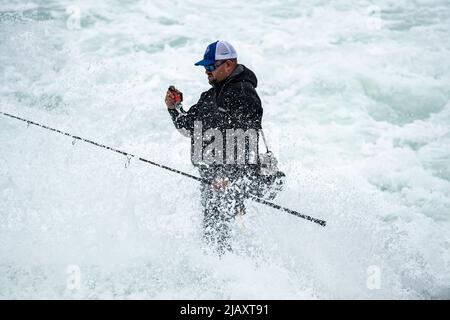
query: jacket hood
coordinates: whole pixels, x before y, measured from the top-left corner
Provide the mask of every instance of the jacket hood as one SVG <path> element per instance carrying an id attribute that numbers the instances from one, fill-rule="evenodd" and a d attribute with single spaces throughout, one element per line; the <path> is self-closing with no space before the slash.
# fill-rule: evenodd
<path id="1" fill-rule="evenodd" d="M 242 64 L 238 64 L 236 68 L 230 76 L 224 80 L 219 83 L 214 84 L 213 86 L 217 89 L 221 88 L 225 83 L 247 82 L 251 83 L 254 88 L 258 87 L 257 86 L 257 80 L 256 76 L 253 71 L 252 71 L 243 65 Z"/>
<path id="2" fill-rule="evenodd" d="M 230 76 L 230 82 L 241 82 L 243 81 L 251 83 L 254 88 L 258 87 L 257 86 L 257 80 L 256 76 L 253 71 L 252 71 L 243 65 L 239 63 L 235 70 Z"/>

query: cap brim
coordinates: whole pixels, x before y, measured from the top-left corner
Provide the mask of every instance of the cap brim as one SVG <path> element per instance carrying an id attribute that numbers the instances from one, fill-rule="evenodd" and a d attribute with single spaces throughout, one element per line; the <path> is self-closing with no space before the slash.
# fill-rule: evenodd
<path id="1" fill-rule="evenodd" d="M 208 66 L 213 64 L 216 62 L 213 60 L 204 59 L 194 64 L 196 66 Z"/>

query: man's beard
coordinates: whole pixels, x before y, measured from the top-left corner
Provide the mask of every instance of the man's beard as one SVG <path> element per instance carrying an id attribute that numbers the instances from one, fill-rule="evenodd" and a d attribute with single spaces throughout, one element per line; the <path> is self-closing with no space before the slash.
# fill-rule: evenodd
<path id="1" fill-rule="evenodd" d="M 217 80 L 213 77 L 208 77 L 208 80 L 209 84 L 213 86 L 213 85 L 217 83 Z"/>

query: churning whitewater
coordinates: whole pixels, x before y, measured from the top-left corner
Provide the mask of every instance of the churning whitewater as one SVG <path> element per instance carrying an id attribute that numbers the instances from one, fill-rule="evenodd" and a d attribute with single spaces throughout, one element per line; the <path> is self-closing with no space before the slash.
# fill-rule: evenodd
<path id="1" fill-rule="evenodd" d="M 233 251 L 220 258 L 205 250 L 201 237 L 202 214 L 198 182 L 169 171 L 0 115 L 0 298 L 201 299 L 411 299 L 450 298 L 450 58 L 450 5 L 447 0 L 245 1 L 158 1 L 0 1 L 0 111 L 21 117 L 116 148 L 197 176 L 190 160 L 190 141 L 175 131 L 163 100 L 169 84 L 183 90 L 185 107 L 192 106 L 209 86 L 204 70 L 192 65 L 201 58 L 207 44 L 220 39 L 230 41 L 239 53 L 239 61 L 256 73 L 264 111 L 262 127 L 286 177 L 286 186 L 274 202 L 328 222 L 325 228 L 258 203 L 246 201 L 247 214 L 237 219 L 232 226 Z"/>

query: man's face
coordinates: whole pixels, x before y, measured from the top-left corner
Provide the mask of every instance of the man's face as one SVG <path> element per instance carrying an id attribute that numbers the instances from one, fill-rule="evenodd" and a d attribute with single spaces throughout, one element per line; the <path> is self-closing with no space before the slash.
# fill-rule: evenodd
<path id="1" fill-rule="evenodd" d="M 222 61 L 220 60 L 215 62 L 216 69 L 213 71 L 204 70 L 207 75 L 209 84 L 214 85 L 212 84 L 218 83 L 227 78 L 231 73 L 233 71 L 231 62 L 228 60 Z"/>

